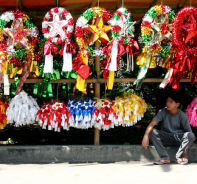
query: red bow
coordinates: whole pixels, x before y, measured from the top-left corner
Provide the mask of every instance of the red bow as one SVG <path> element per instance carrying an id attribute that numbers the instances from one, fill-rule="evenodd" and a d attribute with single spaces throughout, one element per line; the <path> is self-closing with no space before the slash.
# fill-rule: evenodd
<path id="1" fill-rule="evenodd" d="M 75 54 L 76 52 L 76 47 L 74 43 L 72 42 L 68 44 L 67 43 L 66 53 Z M 59 53 L 61 55 L 63 55 L 63 51 L 65 46 L 65 43 L 62 43 L 62 47 Z"/>
<path id="2" fill-rule="evenodd" d="M 45 41 L 43 52 L 44 50 L 44 55 L 46 55 L 53 54 L 51 55 L 56 56 L 58 47 L 53 43 L 52 43 L 48 41 L 46 43 Z"/>
<path id="3" fill-rule="evenodd" d="M 172 83 L 172 88 L 178 90 L 179 89 L 180 79 L 180 71 L 175 69 L 173 71 L 173 75 L 171 80 L 170 83 L 171 85 Z"/>
<path id="4" fill-rule="evenodd" d="M 126 49 L 129 54 L 129 55 L 138 54 L 139 52 L 139 46 L 137 41 L 134 41 L 131 37 L 130 40 L 128 44 L 127 45 Z"/>
<path id="5" fill-rule="evenodd" d="M 120 41 L 118 45 L 118 54 L 120 55 L 124 55 L 126 53 L 126 49 L 123 45 L 121 41 Z M 113 44 L 110 44 L 108 48 L 108 52 L 110 52 L 111 54 L 112 50 Z"/>

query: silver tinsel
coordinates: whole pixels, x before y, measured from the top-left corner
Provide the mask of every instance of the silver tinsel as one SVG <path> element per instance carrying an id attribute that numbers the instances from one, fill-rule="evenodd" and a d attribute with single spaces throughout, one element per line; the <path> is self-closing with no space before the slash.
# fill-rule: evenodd
<path id="1" fill-rule="evenodd" d="M 165 6 L 166 12 L 167 13 L 169 13 L 171 9 L 169 6 Z"/>
<path id="2" fill-rule="evenodd" d="M 51 18 L 48 12 L 47 12 L 45 16 L 46 19 L 49 20 Z"/>
<path id="3" fill-rule="evenodd" d="M 74 27 L 72 26 L 67 26 L 67 31 L 71 33 L 73 32 Z"/>
<path id="4" fill-rule="evenodd" d="M 141 43 L 143 43 L 142 37 L 140 35 L 138 38 L 138 42 Z"/>
<path id="5" fill-rule="evenodd" d="M 47 28 L 48 26 L 47 22 L 45 21 L 43 22 L 42 23 L 42 28 Z"/>
<path id="6" fill-rule="evenodd" d="M 49 33 L 45 33 L 44 36 L 46 38 L 50 37 L 49 36 Z"/>
<path id="7" fill-rule="evenodd" d="M 93 55 L 94 56 L 102 56 L 103 54 L 102 48 L 98 49 L 97 47 Z"/>
<path id="8" fill-rule="evenodd" d="M 153 20 L 154 19 L 147 14 L 143 17 L 142 21 L 143 19 L 143 21 L 152 22 Z"/>
<path id="9" fill-rule="evenodd" d="M 83 27 L 81 28 L 85 27 L 88 21 L 82 16 L 80 16 L 77 21 L 76 26 Z"/>
<path id="10" fill-rule="evenodd" d="M 16 54 L 16 52 L 13 46 L 14 45 L 9 45 L 11 46 L 7 47 L 7 51 L 10 56 L 14 57 Z"/>
<path id="11" fill-rule="evenodd" d="M 3 20 L 6 20 L 4 21 L 8 22 L 15 19 L 13 12 L 9 11 L 4 13 L 3 13 L 0 18 Z"/>
<path id="12" fill-rule="evenodd" d="M 37 27 L 31 27 L 30 30 L 32 30 L 31 36 L 36 37 L 38 37 L 39 33 Z"/>
<path id="13" fill-rule="evenodd" d="M 59 7 L 58 12 L 58 14 L 62 14 L 65 9 L 61 7 Z"/>
<path id="14" fill-rule="evenodd" d="M 69 20 L 69 19 L 73 19 L 73 18 L 70 13 L 68 14 L 67 15 L 66 19 Z"/>

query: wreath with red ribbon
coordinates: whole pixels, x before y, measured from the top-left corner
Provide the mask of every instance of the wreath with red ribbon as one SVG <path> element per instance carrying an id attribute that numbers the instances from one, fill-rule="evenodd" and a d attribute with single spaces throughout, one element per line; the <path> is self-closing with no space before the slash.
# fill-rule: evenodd
<path id="1" fill-rule="evenodd" d="M 174 55 L 174 59 L 171 64 L 170 68 L 174 70 L 173 71 L 172 77 L 170 81 L 172 85 L 172 88 L 177 89 L 179 89 L 180 79 L 183 78 L 191 78 L 191 84 L 194 84 L 197 74 L 197 55 L 196 57 L 197 49 L 197 8 L 193 7 L 186 7 L 181 10 L 178 13 L 175 18 L 173 25 L 173 42 L 176 48 L 176 52 Z"/>
<path id="2" fill-rule="evenodd" d="M 43 51 L 45 56 L 45 62 L 44 73 L 53 73 L 53 57 L 55 57 L 58 52 L 58 44 L 62 44 L 61 50 L 59 52 L 60 55 L 63 55 L 63 65 L 62 70 L 67 72 L 72 70 L 72 54 L 76 53 L 75 46 L 75 45 L 71 40 L 72 33 L 74 29 L 74 22 L 73 18 L 69 12 L 65 9 L 61 7 L 54 7 L 56 8 L 52 8 L 49 12 L 47 12 L 43 20 L 42 25 L 42 31 L 44 35 L 44 36 L 47 40 L 44 45 Z"/>
<path id="3" fill-rule="evenodd" d="M 110 39 L 107 33 L 111 30 L 111 26 L 109 24 L 109 20 L 110 20 L 112 16 L 110 12 L 103 8 L 97 7 L 93 7 L 88 9 L 77 19 L 75 30 L 76 41 L 80 49 L 77 55 L 78 56 L 73 59 L 73 67 L 77 73 L 78 75 L 76 88 L 80 91 L 86 92 L 86 86 L 84 82 L 86 82 L 84 80 L 88 78 L 90 72 L 90 68 L 88 65 L 93 63 L 94 56 L 98 56 L 96 55 L 102 56 L 101 61 L 105 58 L 106 58 L 107 52 L 107 46 L 105 46 L 109 43 Z M 96 50 L 95 51 L 92 47 L 96 41 L 100 42 L 102 48 L 96 48 Z M 91 22 L 91 24 L 88 23 Z"/>
<path id="4" fill-rule="evenodd" d="M 197 12 L 197 8 L 193 7 L 186 7 L 181 10 L 178 13 L 175 18 L 173 26 L 173 39 L 174 43 L 178 48 L 179 49 L 183 50 L 188 53 L 193 54 L 197 52 Z"/>

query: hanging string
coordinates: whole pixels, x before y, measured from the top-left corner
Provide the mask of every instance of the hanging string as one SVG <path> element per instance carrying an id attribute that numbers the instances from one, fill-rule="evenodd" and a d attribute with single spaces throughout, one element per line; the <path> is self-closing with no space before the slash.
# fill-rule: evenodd
<path id="1" fill-rule="evenodd" d="M 190 0 L 190 7 L 192 3 L 192 0 Z"/>
<path id="2" fill-rule="evenodd" d="M 124 0 L 122 0 L 122 8 L 124 5 Z"/>
<path id="3" fill-rule="evenodd" d="M 99 0 L 98 1 L 98 8 L 99 6 Z"/>
<path id="4" fill-rule="evenodd" d="M 161 5 L 163 5 L 163 0 L 161 0 Z"/>
<path id="5" fill-rule="evenodd" d="M 59 0 L 56 0 L 56 7 L 59 7 Z"/>

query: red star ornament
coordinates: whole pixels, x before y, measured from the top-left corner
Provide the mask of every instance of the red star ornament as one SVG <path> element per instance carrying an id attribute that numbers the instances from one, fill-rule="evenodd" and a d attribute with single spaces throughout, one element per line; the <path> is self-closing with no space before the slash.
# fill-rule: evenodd
<path id="1" fill-rule="evenodd" d="M 49 33 L 50 37 L 54 37 L 58 35 L 59 33 L 59 36 L 64 37 L 65 37 L 65 34 L 64 27 L 68 24 L 66 20 L 61 20 L 59 15 L 56 13 L 54 13 L 53 17 L 53 21 L 49 22 L 46 21 L 46 25 L 47 23 L 51 28 Z"/>
<path id="2" fill-rule="evenodd" d="M 23 27 L 23 23 L 17 19 L 17 20 L 14 21 L 11 27 L 12 28 L 6 28 L 5 27 L 4 32 L 8 37 L 9 35 L 9 38 L 7 42 L 7 45 L 11 45 L 16 46 L 16 45 L 24 47 L 25 46 L 26 48 L 27 44 L 27 36 L 31 34 L 32 32 L 32 31 L 28 29 L 24 29 Z"/>
<path id="3" fill-rule="evenodd" d="M 197 24 L 195 19 L 191 14 L 191 23 L 189 24 L 183 25 L 182 28 L 188 32 L 185 42 L 186 44 L 188 42 L 197 35 Z"/>
<path id="4" fill-rule="evenodd" d="M 99 38 L 104 42 L 109 41 L 109 37 L 108 37 L 107 33 L 111 28 L 111 26 L 108 26 L 104 25 L 103 18 L 101 17 L 97 17 L 96 20 L 96 25 L 93 25 L 93 24 L 86 28 L 87 30 L 93 34 L 91 38 L 90 43 L 97 41 Z"/>

